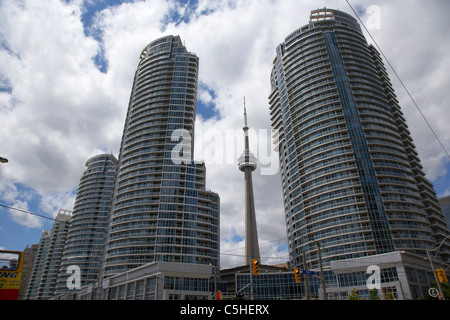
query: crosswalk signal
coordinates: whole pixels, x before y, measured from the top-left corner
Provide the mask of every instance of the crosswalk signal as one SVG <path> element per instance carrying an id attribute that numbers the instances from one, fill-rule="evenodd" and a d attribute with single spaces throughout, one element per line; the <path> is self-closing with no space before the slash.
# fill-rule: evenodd
<path id="1" fill-rule="evenodd" d="M 259 275 L 259 261 L 255 259 L 252 259 L 252 274 L 255 275 Z"/>
<path id="2" fill-rule="evenodd" d="M 446 276 L 445 273 L 444 269 L 437 269 L 435 270 L 437 275 L 440 282 L 443 283 L 448 281 Z"/>
<path id="3" fill-rule="evenodd" d="M 296 283 L 300 283 L 301 281 L 300 270 L 295 268 L 294 267 L 294 271 L 295 281 Z"/>

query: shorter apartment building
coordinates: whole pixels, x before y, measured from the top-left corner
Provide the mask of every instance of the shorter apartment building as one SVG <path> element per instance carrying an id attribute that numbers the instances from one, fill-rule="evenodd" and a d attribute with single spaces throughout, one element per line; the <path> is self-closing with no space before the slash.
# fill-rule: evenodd
<path id="1" fill-rule="evenodd" d="M 383 292 L 391 292 L 395 299 L 404 300 L 415 300 L 421 297 L 430 298 L 428 291 L 430 289 L 435 278 L 428 258 L 402 251 L 395 251 L 389 253 L 347 260 L 337 261 L 332 261 L 331 264 L 333 272 L 336 278 L 335 286 L 326 289 L 332 299 L 347 299 L 351 291 L 355 289 L 360 298 L 364 298 L 368 299 L 370 289 L 367 284 L 368 280 L 373 284 L 368 278 L 372 276 L 372 272 L 369 266 L 376 266 L 380 268 L 380 272 L 381 290 L 378 290 L 381 299 L 385 298 Z M 433 260 L 434 269 L 447 268 Z"/>
<path id="2" fill-rule="evenodd" d="M 302 275 L 300 282 L 296 282 L 293 270 L 280 267 L 260 265 L 259 275 L 252 275 L 249 266 L 243 266 L 220 270 L 220 276 L 212 265 L 165 262 L 153 262 L 131 270 L 106 278 L 102 285 L 91 285 L 82 287 L 80 292 L 58 296 L 52 299 L 109 300 L 214 300 L 214 291 L 221 291 L 223 300 L 241 298 L 247 300 L 306 300 L 309 293 L 309 299 L 323 300 L 326 293 L 326 300 L 347 300 L 353 291 L 358 294 L 358 298 L 368 300 L 372 289 L 377 289 L 379 300 L 387 299 L 388 295 L 397 300 L 415 300 L 419 298 L 431 298 L 428 292 L 435 280 L 429 260 L 425 257 L 401 251 L 395 251 L 389 253 L 358 258 L 331 262 L 331 269 L 324 270 L 326 291 L 323 290 L 321 273 L 315 270 L 308 270 L 309 275 Z M 435 269 L 446 267 L 437 261 L 432 261 Z"/>
<path id="3" fill-rule="evenodd" d="M 430 298 L 428 291 L 435 280 L 429 260 L 425 257 L 401 251 L 394 252 L 352 259 L 336 261 L 331 261 L 331 269 L 324 270 L 326 293 L 326 300 L 347 300 L 354 290 L 360 299 L 369 299 L 371 289 L 377 289 L 379 299 L 386 299 L 387 292 L 391 292 L 393 299 L 404 300 L 415 300 L 421 297 Z M 305 285 L 306 275 L 303 275 L 300 282 L 296 282 L 293 271 L 281 270 L 274 271 L 267 270 L 259 273 L 259 275 L 250 277 L 250 272 L 235 272 L 234 292 L 244 293 L 244 298 L 249 299 L 252 295 L 254 300 L 304 300 L 307 296 L 306 283 Z M 313 270 L 307 270 L 312 273 L 308 275 L 309 295 L 311 299 L 324 300 L 324 292 L 320 273 Z M 434 269 L 446 267 L 433 260 Z"/>
<path id="4" fill-rule="evenodd" d="M 193 264 L 166 262 L 152 262 L 147 264 L 113 276 L 104 279 L 102 285 L 94 284 L 82 287 L 79 292 L 67 293 L 54 297 L 55 300 L 210 300 L 213 294 L 211 290 L 214 288 L 214 267 L 210 265 L 200 264 Z"/>

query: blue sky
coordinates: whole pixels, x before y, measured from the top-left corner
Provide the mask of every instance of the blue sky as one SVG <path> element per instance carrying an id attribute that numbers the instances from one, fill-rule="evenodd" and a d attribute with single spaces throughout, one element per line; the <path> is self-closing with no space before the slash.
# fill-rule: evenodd
<path id="1" fill-rule="evenodd" d="M 198 0 L 194 1 L 150 0 L 146 1 L 40 0 L 0 1 L 0 138 L 0 155 L 9 159 L 9 163 L 0 165 L 0 204 L 9 205 L 53 218 L 60 209 L 72 210 L 77 187 L 87 159 L 99 153 L 118 153 L 130 91 L 140 52 L 149 42 L 168 34 L 180 35 L 188 50 L 199 55 L 200 61 L 196 132 L 196 158 L 205 160 L 207 187 L 219 193 L 221 200 L 221 251 L 237 253 L 222 258 L 223 266 L 241 264 L 244 228 L 241 191 L 244 178 L 234 162 L 216 163 L 210 146 L 222 144 L 233 160 L 241 154 L 242 99 L 245 95 L 250 128 L 270 130 L 268 99 L 270 91 L 270 75 L 276 47 L 288 34 L 307 23 L 310 11 L 319 7 L 337 8 L 352 14 L 345 0 L 305 1 L 279 0 Z M 450 140 L 447 92 L 450 85 L 450 43 L 441 40 L 447 38 L 449 2 L 445 0 L 420 1 L 416 0 L 377 1 L 353 0 L 352 4 L 365 22 L 370 20 L 367 7 L 376 5 L 380 12 L 379 27 L 370 31 L 414 97 L 446 148 L 450 150 Z M 260 243 L 268 243 L 260 248 L 264 257 L 286 257 L 286 240 L 281 240 L 278 253 L 277 241 L 286 237 L 279 175 L 262 175 L 258 168 L 254 175 L 255 198 Z M 427 176 L 434 184 L 439 196 L 450 195 L 450 162 L 418 112 L 391 71 L 387 68 Z M 38 243 L 43 230 L 51 229 L 52 221 L 0 207 L 0 247 L 22 251 L 28 244 Z M 234 131 L 237 143 L 230 146 L 220 139 L 219 134 Z M 255 139 L 251 139 L 252 151 L 257 154 L 264 148 Z M 267 259 L 264 263 L 275 263 L 280 261 Z"/>
<path id="2" fill-rule="evenodd" d="M 0 198 L 0 205 L 11 207 L 21 208 L 33 213 L 49 217 L 47 218 L 36 218 L 37 222 L 31 225 L 31 227 L 22 225 L 17 223 L 17 219 L 12 219 L 8 210 L 21 215 L 21 219 L 26 214 L 17 210 L 0 207 L 1 218 L 2 222 L 0 225 L 0 246 L 12 250 L 22 250 L 28 245 L 38 243 L 43 230 L 50 230 L 53 225 L 52 215 L 48 214 L 45 209 L 41 208 L 42 196 L 31 188 L 19 183 L 14 183 L 19 195 L 15 198 L 20 202 L 20 200 L 28 202 L 26 208 L 22 207 L 6 201 Z M 96 15 L 106 9 L 112 9 L 126 3 L 132 4 L 134 1 L 112 0 L 105 1 L 86 1 L 82 9 L 82 13 L 80 19 L 83 25 L 85 35 L 101 41 L 101 36 L 93 25 Z M 188 6 L 187 14 L 180 15 L 175 9 L 168 12 L 161 29 L 163 32 L 166 24 L 171 23 L 177 24 L 190 21 L 188 14 L 190 10 L 195 10 L 197 1 L 178 1 L 177 6 Z M 205 119 L 218 116 L 212 103 L 199 101 L 197 105 L 197 112 L 202 115 Z M 108 63 L 104 55 L 104 48 L 100 45 L 98 54 L 92 58 L 97 68 L 105 74 L 108 70 Z M 13 89 L 10 85 L 4 84 L 0 87 L 0 91 L 11 94 Z M 203 89 L 214 98 L 215 92 L 202 84 Z M 74 198 L 76 195 L 76 188 L 67 192 Z M 206 11 L 201 14 L 211 13 Z M 64 1 L 68 4 L 72 1 Z M 35 227 L 37 224 L 39 228 Z"/>

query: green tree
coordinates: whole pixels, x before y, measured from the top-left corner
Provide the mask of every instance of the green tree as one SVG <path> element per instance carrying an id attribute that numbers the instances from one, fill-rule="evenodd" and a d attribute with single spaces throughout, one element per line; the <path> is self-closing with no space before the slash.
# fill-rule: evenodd
<path id="1" fill-rule="evenodd" d="M 444 296 L 446 300 L 450 300 L 450 286 L 447 281 L 446 283 L 440 283 Z M 437 289 L 439 288 L 436 282 L 436 281 L 433 280 L 431 284 L 431 286 Z"/>
<path id="2" fill-rule="evenodd" d="M 362 298 L 360 298 L 358 293 L 357 292 L 356 288 L 354 288 L 348 297 L 349 300 L 362 300 Z"/>
<path id="3" fill-rule="evenodd" d="M 377 289 L 373 289 L 369 291 L 369 300 L 380 300 L 378 293 L 378 290 Z"/>
<path id="4" fill-rule="evenodd" d="M 386 291 L 385 296 L 385 300 L 394 300 L 394 296 L 392 292 L 388 291 Z"/>

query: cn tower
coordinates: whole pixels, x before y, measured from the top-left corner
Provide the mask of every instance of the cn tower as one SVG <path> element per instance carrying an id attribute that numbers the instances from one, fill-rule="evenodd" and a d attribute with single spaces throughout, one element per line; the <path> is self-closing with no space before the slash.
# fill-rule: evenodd
<path id="1" fill-rule="evenodd" d="M 238 159 L 239 169 L 244 172 L 245 180 L 245 250 L 246 262 L 249 266 L 253 259 L 260 260 L 260 256 L 258 240 L 256 220 L 254 200 L 252 177 L 252 172 L 257 168 L 257 159 L 249 150 L 249 140 L 248 133 L 247 116 L 245 102 L 245 96 L 244 99 L 244 128 L 245 148 L 243 153 Z"/>

